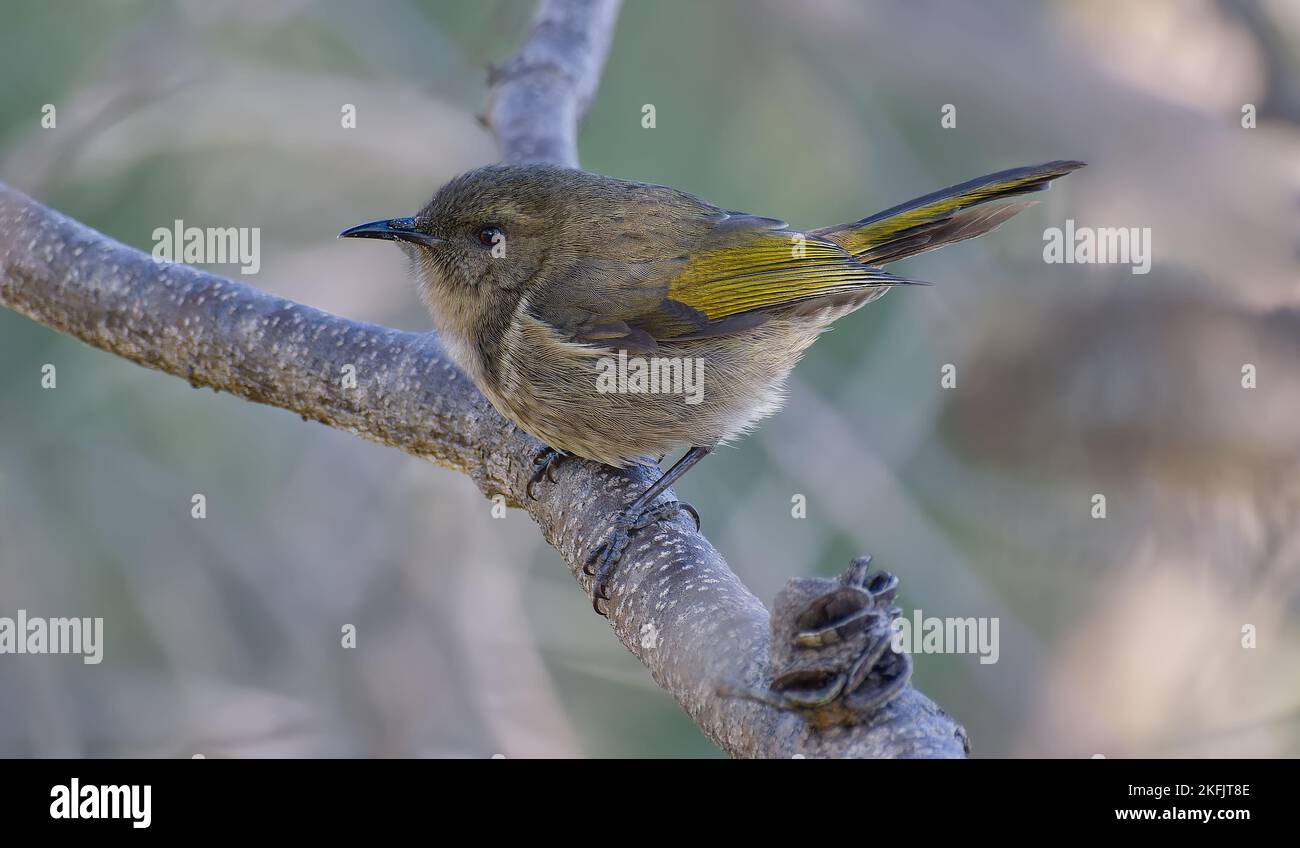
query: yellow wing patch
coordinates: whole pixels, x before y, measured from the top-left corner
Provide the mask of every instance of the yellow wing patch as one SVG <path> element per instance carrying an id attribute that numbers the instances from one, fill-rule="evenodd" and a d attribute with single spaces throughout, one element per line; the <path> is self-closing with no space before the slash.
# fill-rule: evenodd
<path id="1" fill-rule="evenodd" d="M 693 255 L 687 267 L 670 282 L 667 297 L 701 312 L 711 321 L 750 311 L 784 305 L 872 285 L 889 285 L 907 282 L 879 269 L 864 265 L 834 243 L 793 231 L 762 231 L 749 234 L 743 242 L 705 250 Z"/>

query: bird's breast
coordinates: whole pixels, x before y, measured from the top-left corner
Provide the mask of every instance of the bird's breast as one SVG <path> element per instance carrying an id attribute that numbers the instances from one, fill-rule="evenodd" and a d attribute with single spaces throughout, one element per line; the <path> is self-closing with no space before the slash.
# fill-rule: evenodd
<path id="1" fill-rule="evenodd" d="M 495 384 L 481 386 L 496 408 L 522 428 L 551 446 L 611 465 L 624 466 L 686 446 L 714 445 L 740 435 L 781 405 L 784 378 L 817 333 L 806 325 L 776 321 L 739 336 L 678 342 L 662 342 L 655 356 L 636 355 L 576 344 L 522 310 L 502 340 L 502 354 Z"/>

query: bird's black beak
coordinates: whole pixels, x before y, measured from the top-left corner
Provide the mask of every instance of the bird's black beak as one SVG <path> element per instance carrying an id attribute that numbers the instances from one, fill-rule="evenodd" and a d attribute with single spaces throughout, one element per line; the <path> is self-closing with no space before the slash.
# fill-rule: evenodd
<path id="1" fill-rule="evenodd" d="M 414 218 L 407 217 L 394 219 L 374 221 L 349 228 L 339 234 L 338 238 L 371 238 L 409 242 L 431 247 L 440 244 L 443 240 L 418 230 Z"/>

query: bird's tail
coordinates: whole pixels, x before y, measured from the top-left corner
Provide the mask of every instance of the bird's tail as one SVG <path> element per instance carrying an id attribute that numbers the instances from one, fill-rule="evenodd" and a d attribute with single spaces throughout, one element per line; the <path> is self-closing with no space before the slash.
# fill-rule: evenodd
<path id="1" fill-rule="evenodd" d="M 929 194 L 855 222 L 816 230 L 813 234 L 837 243 L 866 264 L 880 266 L 951 243 L 973 238 L 988 232 L 1034 202 L 1029 201 L 989 206 L 983 204 L 1047 189 L 1051 181 L 1084 166 L 1082 161 L 1054 161 L 1045 164 L 1001 171 Z"/>

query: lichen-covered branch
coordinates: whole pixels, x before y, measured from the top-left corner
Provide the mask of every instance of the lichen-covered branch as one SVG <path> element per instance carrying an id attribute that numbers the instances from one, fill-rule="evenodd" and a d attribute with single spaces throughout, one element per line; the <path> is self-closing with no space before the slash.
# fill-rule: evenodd
<path id="1" fill-rule="evenodd" d="M 498 414 L 428 336 L 351 321 L 184 266 L 161 264 L 0 184 L 0 304 L 103 350 L 213 389 L 281 408 L 467 473 L 485 494 L 501 493 L 513 505 L 525 508 L 585 587 L 582 563 L 602 540 L 618 510 L 651 480 L 649 470 L 620 472 L 587 462 L 564 462 L 553 484 L 538 486 L 536 501 L 524 495 L 538 443 Z M 609 620 L 620 640 L 649 668 L 655 680 L 683 706 L 705 734 L 731 755 L 832 757 L 964 756 L 966 735 L 949 716 L 910 687 L 866 723 L 818 730 L 795 714 L 756 701 L 719 694 L 724 687 L 762 688 L 768 681 L 769 614 L 686 516 L 635 536 L 610 586 Z M 488 118 L 506 159 L 576 163 L 576 127 L 592 97 L 617 15 L 617 0 L 545 0 L 533 31 L 519 55 L 496 70 Z M 356 386 L 348 389 L 341 378 L 347 365 L 355 366 Z"/>

